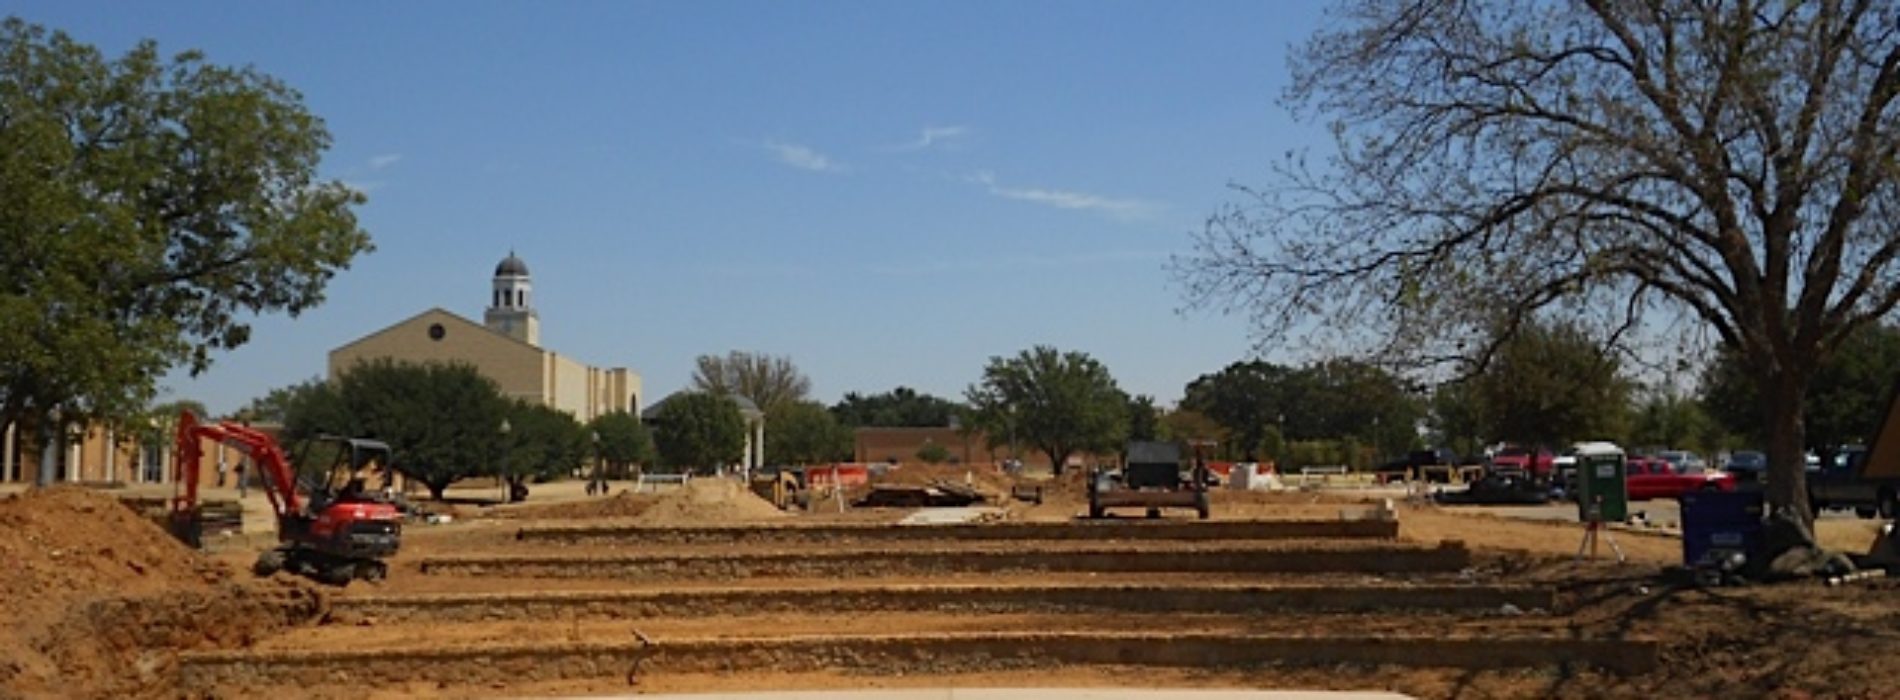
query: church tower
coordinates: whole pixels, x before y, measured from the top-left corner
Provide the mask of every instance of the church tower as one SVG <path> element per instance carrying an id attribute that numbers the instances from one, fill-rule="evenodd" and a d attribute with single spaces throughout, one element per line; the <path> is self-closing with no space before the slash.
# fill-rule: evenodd
<path id="1" fill-rule="evenodd" d="M 531 281 L 527 265 L 512 252 L 496 266 L 492 286 L 491 305 L 484 314 L 484 322 L 489 329 L 535 346 L 539 346 L 538 316 L 531 305 Z"/>

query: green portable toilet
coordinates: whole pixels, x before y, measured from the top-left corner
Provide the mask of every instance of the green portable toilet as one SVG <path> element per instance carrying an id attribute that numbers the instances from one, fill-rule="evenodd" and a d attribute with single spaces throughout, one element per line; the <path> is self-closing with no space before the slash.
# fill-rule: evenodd
<path id="1" fill-rule="evenodd" d="M 1625 453 L 1612 443 L 1586 443 L 1578 446 L 1576 453 L 1576 491 L 1580 521 L 1589 522 L 1592 518 L 1591 509 L 1596 508 L 1596 519 L 1602 522 L 1621 523 L 1628 519 L 1628 506 Z"/>

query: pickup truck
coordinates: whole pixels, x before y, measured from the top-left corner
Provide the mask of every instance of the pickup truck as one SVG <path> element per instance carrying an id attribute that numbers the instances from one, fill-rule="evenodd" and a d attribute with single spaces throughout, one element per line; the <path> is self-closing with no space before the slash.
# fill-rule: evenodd
<path id="1" fill-rule="evenodd" d="M 1734 491 L 1736 485 L 1734 475 L 1724 472 L 1688 474 L 1680 472 L 1669 462 L 1658 458 L 1632 457 L 1626 461 L 1627 473 L 1626 480 L 1627 498 L 1633 501 L 1678 498 L 1685 493 L 1697 491 Z"/>
<path id="2" fill-rule="evenodd" d="M 1534 452 L 1525 448 L 1512 447 L 1504 449 L 1493 456 L 1490 461 L 1490 468 L 1493 472 L 1522 475 L 1539 482 L 1549 482 L 1553 476 L 1555 464 L 1555 457 L 1549 450 L 1539 449 Z"/>
<path id="3" fill-rule="evenodd" d="M 1900 502 L 1896 502 L 1896 494 L 1900 489 L 1895 481 L 1867 478 L 1861 473 L 1867 456 L 1866 450 L 1859 446 L 1847 446 L 1817 469 L 1807 472 L 1807 484 L 1811 509 L 1817 514 L 1826 509 L 1850 509 L 1863 518 L 1878 516 L 1884 519 L 1892 519 L 1900 510 Z"/>

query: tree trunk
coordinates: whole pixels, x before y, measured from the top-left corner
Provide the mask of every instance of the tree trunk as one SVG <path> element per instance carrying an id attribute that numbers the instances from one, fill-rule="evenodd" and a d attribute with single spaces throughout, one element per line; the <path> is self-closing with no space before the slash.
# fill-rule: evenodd
<path id="1" fill-rule="evenodd" d="M 1045 450 L 1051 460 L 1052 476 L 1059 477 L 1063 475 L 1066 461 L 1068 453 L 1059 451 L 1054 449 Z"/>
<path id="2" fill-rule="evenodd" d="M 1807 492 L 1803 401 L 1807 382 L 1779 373 L 1769 373 L 1761 384 L 1762 413 L 1767 420 L 1766 428 L 1768 468 L 1765 477 L 1766 502 L 1771 511 L 1787 511 L 1798 514 L 1800 522 L 1811 529 L 1814 518 Z"/>
<path id="3" fill-rule="evenodd" d="M 432 500 L 439 502 L 443 501 L 446 488 L 450 483 L 446 481 L 429 481 L 424 483 L 430 494 Z"/>

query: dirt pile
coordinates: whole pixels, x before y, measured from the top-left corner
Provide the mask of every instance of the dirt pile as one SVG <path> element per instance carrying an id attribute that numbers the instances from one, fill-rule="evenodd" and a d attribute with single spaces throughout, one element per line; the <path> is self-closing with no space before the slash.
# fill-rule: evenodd
<path id="1" fill-rule="evenodd" d="M 82 489 L 36 490 L 0 503 L 0 588 L 0 696 L 119 697 L 162 694 L 171 680 L 167 674 L 177 649 L 242 644 L 322 604 L 303 584 L 286 581 L 255 588 L 231 582 L 230 572 L 180 543 L 158 525 L 107 495 Z"/>
<path id="2" fill-rule="evenodd" d="M 693 479 L 680 488 L 659 495 L 634 520 L 640 523 L 651 525 L 692 525 L 765 520 L 782 518 L 788 515 L 735 481 L 721 478 Z"/>
<path id="3" fill-rule="evenodd" d="M 613 495 L 581 501 L 573 501 L 522 506 L 497 511 L 494 517 L 510 519 L 544 519 L 549 520 L 634 518 L 648 511 L 662 496 L 655 494 L 638 494 L 625 490 Z"/>

